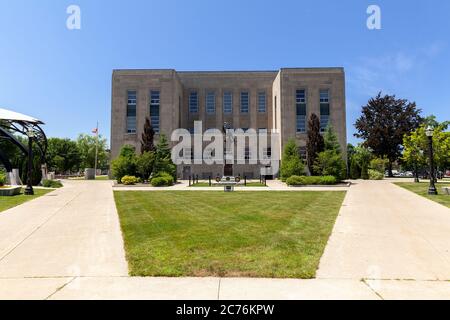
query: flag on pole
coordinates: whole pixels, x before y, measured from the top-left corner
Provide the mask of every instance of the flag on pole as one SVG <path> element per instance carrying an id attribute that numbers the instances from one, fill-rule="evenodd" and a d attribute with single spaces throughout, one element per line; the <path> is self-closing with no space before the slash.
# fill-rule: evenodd
<path id="1" fill-rule="evenodd" d="M 95 127 L 92 131 L 93 134 L 98 134 L 98 126 L 96 129 Z"/>

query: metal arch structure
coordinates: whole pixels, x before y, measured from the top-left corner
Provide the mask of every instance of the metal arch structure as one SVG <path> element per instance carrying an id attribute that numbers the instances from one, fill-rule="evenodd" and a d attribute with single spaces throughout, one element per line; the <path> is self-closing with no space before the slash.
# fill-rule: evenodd
<path id="1" fill-rule="evenodd" d="M 21 143 L 16 137 L 17 134 L 23 135 L 27 137 L 31 131 L 33 134 L 33 142 L 37 145 L 40 152 L 42 163 L 46 163 L 46 156 L 48 143 L 45 133 L 40 126 L 44 124 L 43 122 L 37 119 L 17 113 L 4 109 L 0 109 L 0 139 L 9 141 L 20 149 L 24 156 L 28 156 L 28 148 Z M 12 165 L 5 153 L 0 150 L 0 162 L 2 162 L 8 172 L 12 172 Z"/>

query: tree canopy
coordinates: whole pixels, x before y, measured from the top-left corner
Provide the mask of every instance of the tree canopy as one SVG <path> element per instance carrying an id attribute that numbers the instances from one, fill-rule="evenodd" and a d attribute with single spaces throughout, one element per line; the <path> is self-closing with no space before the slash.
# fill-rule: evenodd
<path id="1" fill-rule="evenodd" d="M 381 158 L 386 157 L 389 161 L 389 173 L 392 177 L 392 163 L 399 159 L 402 153 L 402 146 L 404 136 L 419 127 L 422 121 L 420 116 L 421 110 L 417 108 L 416 104 L 405 99 L 398 99 L 393 95 L 386 95 L 382 96 L 381 91 L 376 97 L 369 100 L 367 105 L 362 107 L 362 114 L 355 124 L 357 131 L 355 136 L 365 140 L 363 145 L 371 149 L 374 154 Z"/>

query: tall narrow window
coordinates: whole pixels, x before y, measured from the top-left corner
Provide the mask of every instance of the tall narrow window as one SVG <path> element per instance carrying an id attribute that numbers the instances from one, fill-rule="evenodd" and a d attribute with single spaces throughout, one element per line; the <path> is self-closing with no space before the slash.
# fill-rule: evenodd
<path id="1" fill-rule="evenodd" d="M 206 97 L 206 110 L 208 114 L 214 114 L 215 112 L 216 107 L 215 104 L 215 93 L 213 92 L 207 92 Z"/>
<path id="2" fill-rule="evenodd" d="M 305 90 L 297 90 L 296 93 L 296 129 L 298 133 L 302 133 L 306 132 L 306 97 Z"/>
<path id="3" fill-rule="evenodd" d="M 189 112 L 192 113 L 198 113 L 198 93 L 194 91 L 195 92 L 191 92 L 189 98 Z"/>
<path id="4" fill-rule="evenodd" d="M 136 133 L 136 116 L 137 96 L 136 91 L 128 91 L 127 94 L 127 114 L 126 112 L 127 119 L 126 123 L 127 133 Z"/>
<path id="5" fill-rule="evenodd" d="M 231 114 L 233 111 L 233 97 L 231 92 L 224 92 L 223 99 L 223 112 L 226 114 Z"/>
<path id="6" fill-rule="evenodd" d="M 241 92 L 240 99 L 240 105 L 241 113 L 249 113 L 249 93 L 247 92 Z"/>
<path id="7" fill-rule="evenodd" d="M 258 95 L 258 112 L 263 113 L 267 112 L 266 111 L 266 93 L 264 92 L 259 92 Z"/>
<path id="8" fill-rule="evenodd" d="M 160 134 L 160 92 L 158 91 L 151 91 L 150 94 L 150 119 L 152 127 L 156 134 Z"/>
<path id="9" fill-rule="evenodd" d="M 322 132 L 324 132 L 327 127 L 329 123 L 330 115 L 329 91 L 330 90 L 320 90 L 320 127 Z"/>

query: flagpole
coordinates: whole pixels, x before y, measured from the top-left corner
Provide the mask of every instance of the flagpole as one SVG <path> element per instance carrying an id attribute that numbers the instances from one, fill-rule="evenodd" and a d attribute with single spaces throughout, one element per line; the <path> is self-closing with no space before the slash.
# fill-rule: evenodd
<path id="1" fill-rule="evenodd" d="M 94 175 L 95 179 L 97 175 L 97 171 L 98 155 L 98 148 L 99 132 L 99 125 L 97 120 L 96 135 L 96 143 L 95 160 L 95 166 L 94 170 L 95 170 Z"/>

